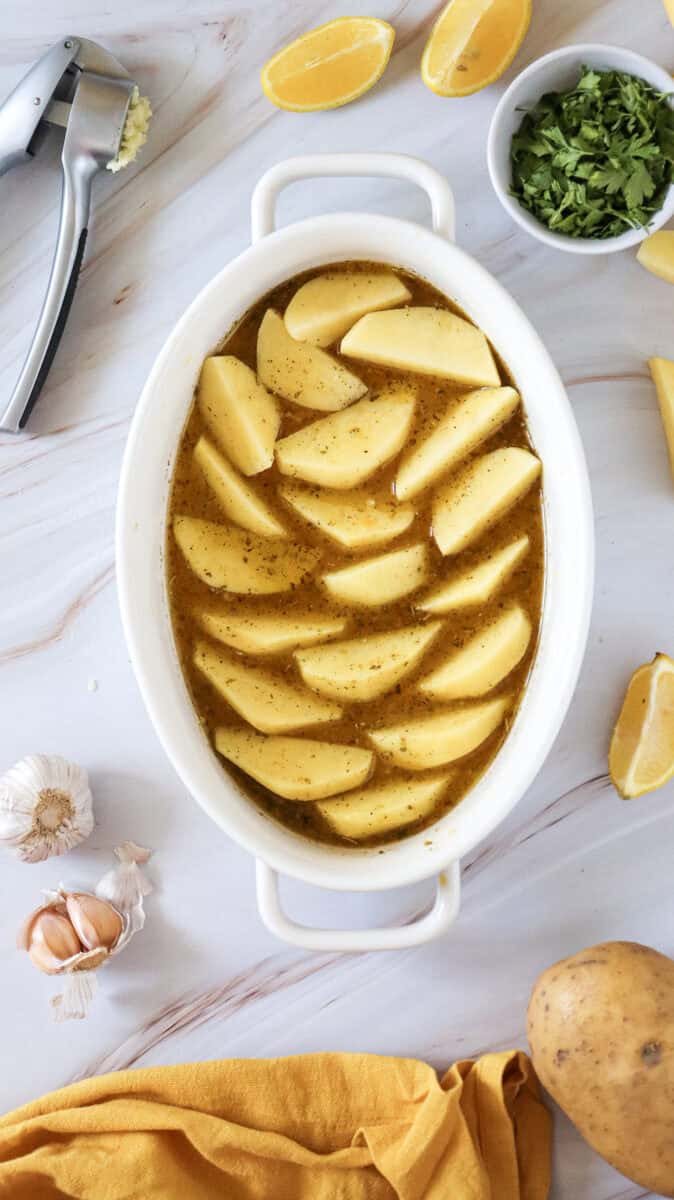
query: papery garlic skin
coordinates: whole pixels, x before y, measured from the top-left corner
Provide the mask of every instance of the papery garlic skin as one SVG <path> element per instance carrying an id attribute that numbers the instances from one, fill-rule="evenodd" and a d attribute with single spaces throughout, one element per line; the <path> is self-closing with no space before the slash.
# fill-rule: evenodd
<path id="1" fill-rule="evenodd" d="M 70 893 L 65 898 L 67 914 L 80 942 L 85 949 L 92 950 L 102 947 L 110 951 L 119 939 L 123 929 L 122 917 L 111 904 L 88 893 Z"/>
<path id="2" fill-rule="evenodd" d="M 59 756 L 35 754 L 21 760 L 0 778 L 0 843 L 21 859 L 28 862 L 37 862 L 68 851 L 88 837 L 94 825 L 92 800 L 87 771 Z"/>

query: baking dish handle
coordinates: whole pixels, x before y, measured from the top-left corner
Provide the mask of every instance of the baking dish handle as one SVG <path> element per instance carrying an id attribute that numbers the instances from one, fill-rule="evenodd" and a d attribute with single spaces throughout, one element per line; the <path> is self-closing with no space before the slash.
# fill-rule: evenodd
<path id="1" fill-rule="evenodd" d="M 455 241 L 455 209 L 453 193 L 446 179 L 430 165 L 415 157 L 393 153 L 343 153 L 298 156 L 281 161 L 266 171 L 255 187 L 251 202 L 251 231 L 253 244 L 275 230 L 276 203 L 279 192 L 291 183 L 308 178 L 356 176 L 363 177 L 386 177 L 407 180 L 418 185 L 429 196 L 434 231 L 448 240 Z"/>
<path id="2" fill-rule="evenodd" d="M 460 903 L 460 863 L 456 861 L 437 877 L 436 896 L 432 907 L 428 912 L 408 924 L 370 929 L 353 929 L 347 930 L 314 928 L 296 923 L 287 916 L 281 906 L 278 873 L 259 858 L 256 865 L 257 901 L 261 918 L 268 930 L 287 943 L 308 950 L 323 952 L 361 952 L 410 948 L 427 942 L 445 933 L 457 917 Z"/>

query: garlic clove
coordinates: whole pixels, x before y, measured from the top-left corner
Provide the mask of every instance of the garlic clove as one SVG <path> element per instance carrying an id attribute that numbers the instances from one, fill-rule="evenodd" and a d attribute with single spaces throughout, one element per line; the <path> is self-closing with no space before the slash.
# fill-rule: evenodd
<path id="1" fill-rule="evenodd" d="M 75 931 L 68 917 L 49 908 L 45 908 L 36 914 L 27 936 L 29 956 L 36 967 L 47 974 L 55 974 L 59 972 L 64 962 L 81 952 L 82 947 Z"/>
<path id="2" fill-rule="evenodd" d="M 74 893 L 66 896 L 65 900 L 68 917 L 82 944 L 88 951 L 100 948 L 111 949 L 117 941 L 122 931 L 123 922 L 121 916 L 113 906 L 106 901 L 86 893 Z"/>
<path id="3" fill-rule="evenodd" d="M 37 862 L 55 854 L 62 854 L 85 839 L 93 830 L 93 808 L 87 773 L 80 767 L 60 757 L 35 754 L 22 759 L 0 779 L 0 842 L 24 861 Z"/>

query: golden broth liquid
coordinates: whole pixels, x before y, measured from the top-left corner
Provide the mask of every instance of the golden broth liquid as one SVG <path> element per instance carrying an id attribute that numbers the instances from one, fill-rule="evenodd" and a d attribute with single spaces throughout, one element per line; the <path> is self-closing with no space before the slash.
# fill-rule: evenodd
<path id="1" fill-rule="evenodd" d="M 351 638 L 420 623 L 426 616 L 414 609 L 415 594 L 383 608 L 361 609 L 340 604 L 328 597 L 315 576 L 358 560 L 425 540 L 430 544 L 432 574 L 422 593 L 472 563 L 483 561 L 520 535 L 528 534 L 531 548 L 507 581 L 487 605 L 452 612 L 441 618 L 445 626 L 418 667 L 389 694 L 370 702 L 344 703 L 342 719 L 306 730 L 310 738 L 371 748 L 366 731 L 429 713 L 441 706 L 413 690 L 417 679 L 430 671 L 515 600 L 521 604 L 531 620 L 533 633 L 526 657 L 488 696 L 509 695 L 513 701 L 505 723 L 464 760 L 451 764 L 452 775 L 447 790 L 430 817 L 377 837 L 357 840 L 360 846 L 394 841 L 426 827 L 461 800 L 489 766 L 506 737 L 526 685 L 537 643 L 543 589 L 544 551 L 540 483 L 472 547 L 444 560 L 430 535 L 432 487 L 412 501 L 419 514 L 403 535 L 375 547 L 351 552 L 337 546 L 310 524 L 303 522 L 277 495 L 276 488 L 283 479 L 275 464 L 250 480 L 281 519 L 295 542 L 320 549 L 321 559 L 313 576 L 291 592 L 255 597 L 213 592 L 192 573 L 169 532 L 167 550 L 168 588 L 173 631 L 181 665 L 197 714 L 211 740 L 218 725 L 248 727 L 191 663 L 194 643 L 205 636 L 194 616 L 196 608 L 217 607 L 236 613 L 237 605 L 270 613 L 349 617 L 344 637 Z M 344 358 L 345 365 L 367 384 L 373 395 L 390 383 L 410 382 L 418 394 L 415 422 L 403 454 L 433 429 L 450 402 L 471 390 L 468 386 Z M 207 431 L 195 402 L 181 437 L 169 502 L 169 522 L 178 513 L 222 523 L 224 514 L 191 455 L 198 437 Z M 309 279 L 326 271 L 382 270 L 382 264 L 350 261 L 298 275 L 263 298 L 224 339 L 216 352 L 234 355 L 255 370 L 257 332 L 264 313 L 270 306 L 282 314 L 295 291 Z M 292 802 L 280 798 L 227 761 L 226 768 L 245 795 L 283 825 L 314 840 L 343 845 L 355 844 L 333 833 L 312 802 Z M 474 452 L 474 457 L 504 445 L 532 449 L 521 404 L 509 421 Z M 412 293 L 411 305 L 427 305 L 459 312 L 438 290 L 408 272 L 394 268 Z M 280 438 L 327 414 L 281 402 Z M 251 663 L 282 671 L 289 680 L 302 683 L 291 652 L 263 658 L 251 657 Z M 378 492 L 392 492 L 399 456 L 360 486 Z M 378 758 L 372 783 L 399 771 Z M 503 384 L 511 384 L 505 365 L 496 357 Z"/>

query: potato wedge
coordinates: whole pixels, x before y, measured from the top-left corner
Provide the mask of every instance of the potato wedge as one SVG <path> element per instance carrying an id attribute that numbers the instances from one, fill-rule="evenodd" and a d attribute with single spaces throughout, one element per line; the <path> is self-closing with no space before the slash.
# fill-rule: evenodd
<path id="1" fill-rule="evenodd" d="M 327 272 L 310 280 L 299 288 L 285 310 L 284 320 L 287 331 L 295 340 L 308 342 L 320 347 L 330 346 L 350 328 L 353 323 L 368 312 L 385 309 L 407 302 L 411 297 L 408 287 L 391 271 L 383 269 L 375 272 Z"/>
<path id="2" fill-rule="evenodd" d="M 342 490 L 357 487 L 393 458 L 403 446 L 412 424 L 415 407 L 415 396 L 410 388 L 402 386 L 372 399 L 361 400 L 345 411 L 317 420 L 276 443 L 276 460 L 281 473 L 329 488 Z"/>
<path id="3" fill-rule="evenodd" d="M 444 309 L 418 306 L 368 314 L 360 319 L 342 339 L 340 350 L 343 355 L 395 368 L 453 380 L 474 386 L 499 386 L 501 381 L 488 341 L 482 331 L 466 320 Z"/>
<path id="4" fill-rule="evenodd" d="M 637 252 L 637 259 L 642 266 L 650 272 L 669 283 L 674 283 L 674 230 L 668 229 L 657 231 L 642 241 Z"/>
<path id="5" fill-rule="evenodd" d="M 317 804 L 317 808 L 327 823 L 339 836 L 355 840 L 378 836 L 420 820 L 431 814 L 448 786 L 452 773 L 446 771 L 433 776 L 419 777 L 392 776 L 382 781 Z"/>
<path id="6" fill-rule="evenodd" d="M 509 699 L 501 697 L 461 707 L 455 707 L 396 725 L 372 731 L 368 734 L 370 740 L 383 757 L 396 765 L 409 770 L 425 770 L 441 766 L 464 757 L 472 752 L 494 732 L 502 722 L 509 705 Z"/>
<path id="7" fill-rule="evenodd" d="M 406 456 L 402 459 L 396 476 L 395 490 L 398 500 L 410 500 L 446 475 L 465 457 L 506 423 L 519 405 L 519 395 L 512 387 L 481 388 L 471 392 L 458 402 L 454 401 L 431 433 Z"/>
<path id="8" fill-rule="evenodd" d="M 344 632 L 348 623 L 346 619 L 266 613 L 257 609 L 246 611 L 237 606 L 236 610 L 219 612 L 204 608 L 195 614 L 202 629 L 212 637 L 243 653 L 254 655 L 272 655 L 330 640 Z"/>
<path id="9" fill-rule="evenodd" d="M 394 687 L 416 667 L 442 627 L 442 621 L 434 621 L 427 624 L 411 626 L 384 633 L 377 633 L 353 639 L 295 651 L 294 656 L 304 681 L 318 692 L 334 699 L 348 701 L 368 701 L 383 695 Z"/>
<path id="10" fill-rule="evenodd" d="M 267 504 L 237 470 L 219 452 L 205 436 L 201 436 L 194 447 L 193 456 L 226 516 L 237 525 L 266 537 L 287 537 L 286 531 Z"/>
<path id="11" fill-rule="evenodd" d="M 281 317 L 274 310 L 268 309 L 260 325 L 257 343 L 257 371 L 261 383 L 271 391 L 289 401 L 302 407 L 329 412 L 343 409 L 366 394 L 367 386 L 336 359 L 323 350 L 304 342 L 297 342 L 288 333 Z"/>
<path id="12" fill-rule="evenodd" d="M 322 584 L 333 599 L 346 604 L 363 607 L 380 607 L 411 594 L 427 581 L 429 573 L 429 547 L 424 541 L 399 550 L 394 550 L 322 575 Z"/>
<path id="13" fill-rule="evenodd" d="M 447 581 L 437 586 L 415 605 L 418 610 L 439 614 L 487 603 L 505 583 L 530 549 L 530 541 L 528 535 L 523 535 L 483 560 L 456 573 Z"/>
<path id="14" fill-rule="evenodd" d="M 526 653 L 532 634 L 531 622 L 523 608 L 516 604 L 506 610 L 467 641 L 461 649 L 454 652 L 432 672 L 420 680 L 417 686 L 419 691 L 435 700 L 446 700 L 480 697 L 488 692 L 509 675 Z"/>
<path id="15" fill-rule="evenodd" d="M 435 540 L 443 555 L 456 554 L 473 543 L 523 497 L 540 475 L 541 461 L 529 451 L 518 447 L 508 447 L 493 451 L 472 461 L 464 471 L 439 489 L 433 498 L 432 513 L 432 529 Z"/>
<path id="16" fill-rule="evenodd" d="M 310 690 L 288 682 L 282 674 L 250 665 L 220 646 L 216 646 L 204 640 L 196 643 L 193 654 L 193 663 L 232 708 L 250 724 L 263 733 L 278 734 L 294 732 L 316 724 L 321 724 L 339 719 L 343 713 L 340 706 L 318 696 Z"/>
<path id="17" fill-rule="evenodd" d="M 387 495 L 369 493 L 361 490 L 347 493 L 307 487 L 293 482 L 283 482 L 279 488 L 279 495 L 303 518 L 340 546 L 350 550 L 373 547 L 392 540 L 407 530 L 416 517 L 414 507 L 404 504 L 398 505 Z"/>
<path id="18" fill-rule="evenodd" d="M 370 750 L 300 737 L 266 736 L 242 728 L 220 727 L 215 732 L 215 746 L 219 753 L 270 790 L 286 799 L 296 801 L 310 801 L 319 800 L 364 784 L 373 770 L 375 756 Z"/>
<path id="19" fill-rule="evenodd" d="M 312 571 L 320 559 L 320 551 L 280 539 L 267 539 L 235 527 L 186 516 L 177 516 L 173 523 L 174 536 L 180 549 L 193 572 L 211 588 L 222 589 L 238 594 L 267 594 L 289 591 Z"/>
<path id="20" fill-rule="evenodd" d="M 247 476 L 256 474 L 268 468 L 272 464 L 274 447 L 280 424 L 281 416 L 278 402 L 257 379 L 253 371 L 236 357 L 227 355 L 207 357 L 202 367 L 198 388 L 197 401 L 203 419 L 213 438 L 235 466 Z"/>
<path id="21" fill-rule="evenodd" d="M 656 389 L 669 455 L 672 475 L 674 478 L 674 362 L 660 357 L 649 358 L 649 366 Z"/>

